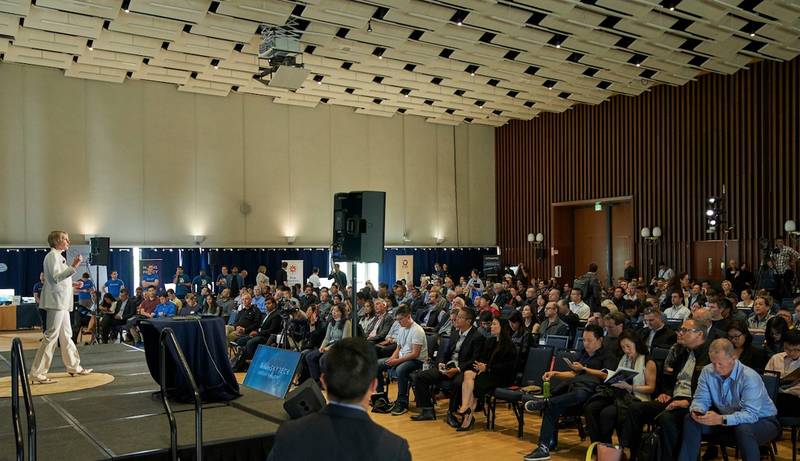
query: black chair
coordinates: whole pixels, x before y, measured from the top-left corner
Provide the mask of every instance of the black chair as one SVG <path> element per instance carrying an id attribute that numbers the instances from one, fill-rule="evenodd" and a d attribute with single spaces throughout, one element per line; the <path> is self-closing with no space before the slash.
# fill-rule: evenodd
<path id="1" fill-rule="evenodd" d="M 546 335 L 545 338 L 545 345 L 553 347 L 556 350 L 563 350 L 568 348 L 569 340 L 569 336 L 555 335 Z"/>
<path id="2" fill-rule="evenodd" d="M 574 347 L 575 352 L 580 352 L 584 350 L 583 340 L 583 336 L 577 336 L 575 340 Z"/>
<path id="3" fill-rule="evenodd" d="M 429 333 L 430 334 L 426 334 L 427 351 L 430 360 L 434 360 L 436 358 L 438 347 L 438 335 Z"/>
<path id="4" fill-rule="evenodd" d="M 680 328 L 683 323 L 683 319 L 668 319 L 666 320 L 666 324 L 671 330 L 676 331 Z"/>
<path id="5" fill-rule="evenodd" d="M 722 435 L 705 437 L 702 440 L 714 445 L 719 445 L 721 449 L 721 455 L 724 461 L 728 461 L 729 459 L 726 448 L 730 446 L 736 447 L 736 440 L 730 433 Z M 767 392 L 773 403 L 775 403 L 779 387 L 779 377 L 771 373 L 766 373 L 761 375 Z M 775 461 L 775 453 L 778 451 L 774 440 L 769 443 L 761 447 L 762 453 L 765 452 L 769 455 L 771 461 Z M 736 448 L 736 456 L 738 459 L 738 448 Z"/>
<path id="6" fill-rule="evenodd" d="M 511 406 L 518 423 L 518 438 L 522 438 L 523 434 L 524 420 L 524 411 L 522 398 L 525 393 L 520 389 L 525 386 L 534 385 L 541 386 L 543 382 L 542 377 L 544 373 L 550 370 L 553 354 L 553 348 L 546 346 L 539 346 L 530 348 L 523 373 L 521 379 L 517 385 L 505 388 L 497 388 L 492 395 L 489 396 L 487 422 L 490 429 L 494 429 L 495 423 L 497 400 L 508 402 Z"/>
<path id="7" fill-rule="evenodd" d="M 658 347 L 656 346 L 651 349 L 650 354 L 651 358 L 656 362 L 660 361 L 663 363 L 666 359 L 669 353 L 670 349 L 666 348 Z"/>
<path id="8" fill-rule="evenodd" d="M 800 417 L 780 417 L 779 419 L 780 423 L 783 428 L 790 428 L 791 432 L 792 456 L 792 461 L 797 461 L 797 447 L 798 429 L 800 429 Z"/>

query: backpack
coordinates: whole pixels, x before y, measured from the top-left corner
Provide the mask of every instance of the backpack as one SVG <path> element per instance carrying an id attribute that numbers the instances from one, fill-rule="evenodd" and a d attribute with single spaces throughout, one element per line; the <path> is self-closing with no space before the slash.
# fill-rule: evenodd
<path id="1" fill-rule="evenodd" d="M 599 304 L 599 300 L 595 299 L 592 287 L 593 283 L 597 283 L 595 277 L 594 277 L 588 273 L 574 280 L 573 288 L 581 291 L 583 302 L 592 307 L 597 307 Z"/>

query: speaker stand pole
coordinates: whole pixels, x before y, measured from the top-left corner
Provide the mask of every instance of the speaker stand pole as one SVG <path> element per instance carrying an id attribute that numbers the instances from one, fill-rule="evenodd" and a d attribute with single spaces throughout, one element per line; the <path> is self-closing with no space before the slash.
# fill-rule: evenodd
<path id="1" fill-rule="evenodd" d="M 352 336 L 353 338 L 357 337 L 358 321 L 357 289 L 356 262 L 350 262 L 351 272 L 352 287 L 351 292 L 351 322 Z M 346 286 L 345 288 L 345 295 L 346 293 Z"/>

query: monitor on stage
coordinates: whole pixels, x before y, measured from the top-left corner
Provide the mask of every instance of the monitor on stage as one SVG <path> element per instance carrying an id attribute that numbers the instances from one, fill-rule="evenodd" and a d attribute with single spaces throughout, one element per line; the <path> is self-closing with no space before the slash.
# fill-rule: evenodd
<path id="1" fill-rule="evenodd" d="M 251 362 L 243 384 L 248 387 L 261 391 L 279 398 L 284 398 L 290 386 L 301 356 L 298 352 L 260 345 L 257 350 Z"/>
<path id="2" fill-rule="evenodd" d="M 15 290 L 13 289 L 0 289 L 0 304 L 4 304 L 8 303 L 9 304 L 13 302 L 15 294 Z"/>

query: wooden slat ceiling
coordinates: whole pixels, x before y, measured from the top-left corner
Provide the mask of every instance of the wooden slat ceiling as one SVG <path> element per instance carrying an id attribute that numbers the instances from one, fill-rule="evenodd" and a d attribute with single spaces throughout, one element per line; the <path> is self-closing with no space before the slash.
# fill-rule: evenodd
<path id="1" fill-rule="evenodd" d="M 458 124 L 465 122 L 501 126 L 511 119 L 529 120 L 541 112 L 561 112 L 576 104 L 599 104 L 614 95 L 636 96 L 658 84 L 682 85 L 703 73 L 733 74 L 755 60 L 790 60 L 800 52 L 800 0 L 525 0 L 362 0 L 36 0 L 1 0 L 0 5 L 0 60 L 61 68 L 66 76 L 122 83 L 128 78 L 153 80 L 177 85 L 181 91 L 227 96 L 231 91 L 264 95 L 279 103 L 309 106 L 326 103 L 353 107 L 355 111 L 390 117 L 397 112 L 420 115 L 435 123 Z M 260 26 L 285 25 L 292 18 L 302 32 L 303 63 L 312 74 L 297 92 L 266 87 L 252 78 L 261 63 L 257 56 Z"/>

